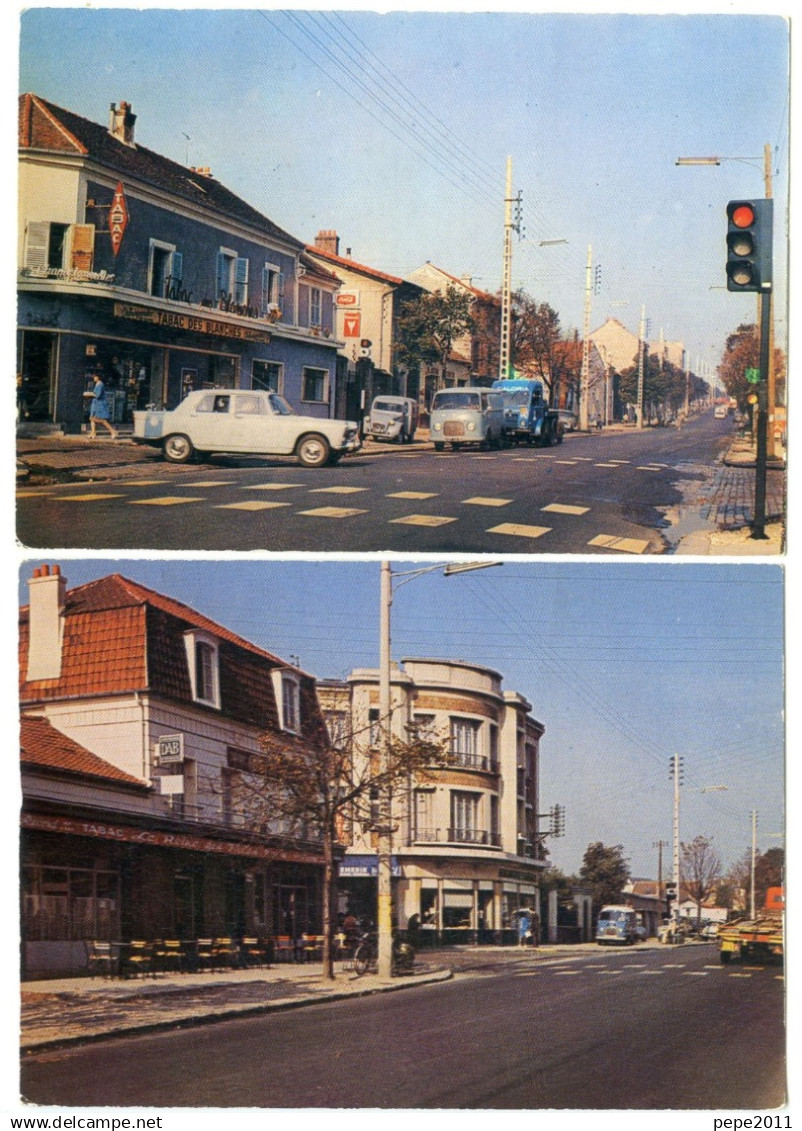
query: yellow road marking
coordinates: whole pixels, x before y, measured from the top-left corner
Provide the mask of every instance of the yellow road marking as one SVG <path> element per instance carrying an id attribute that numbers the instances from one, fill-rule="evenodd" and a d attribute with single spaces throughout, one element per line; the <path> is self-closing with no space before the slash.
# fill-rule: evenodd
<path id="1" fill-rule="evenodd" d="M 236 485 L 236 480 L 201 480 L 199 481 L 188 481 L 179 485 L 182 486 L 197 488 L 204 487 L 202 488 Z"/>
<path id="2" fill-rule="evenodd" d="M 250 500 L 243 502 L 216 505 L 213 509 L 237 509 L 247 511 L 257 511 L 269 509 L 277 509 L 291 506 L 290 503 L 267 501 Z"/>
<path id="3" fill-rule="evenodd" d="M 194 497 L 165 496 L 150 499 L 130 500 L 130 505 L 161 506 L 168 506 L 180 504 L 199 502 L 204 502 L 204 498 Z"/>
<path id="4" fill-rule="evenodd" d="M 419 492 L 411 491 L 403 491 L 389 494 L 385 497 L 413 500 L 423 500 L 436 497 L 436 493 Z"/>
<path id="5" fill-rule="evenodd" d="M 601 546 L 606 548 L 623 552 L 637 554 L 644 553 L 648 547 L 648 541 L 631 538 L 602 534 L 589 541 L 587 544 L 593 546 Z"/>
<path id="6" fill-rule="evenodd" d="M 125 497 L 121 494 L 103 493 L 96 493 L 94 494 L 87 494 L 62 496 L 60 501 L 79 501 L 83 502 L 90 501 L 96 501 L 119 498 Z"/>
<path id="7" fill-rule="evenodd" d="M 513 500 L 504 498 L 484 497 L 477 496 L 462 500 L 463 504 L 497 507 L 508 505 Z"/>
<path id="8" fill-rule="evenodd" d="M 310 510 L 297 512 L 301 516 L 336 518 L 339 519 L 366 513 L 368 511 L 352 508 L 323 507 Z"/>
<path id="9" fill-rule="evenodd" d="M 495 533 L 521 537 L 538 538 L 547 533 L 550 532 L 551 528 L 510 523 L 505 523 L 488 530 L 487 533 Z"/>
<path id="10" fill-rule="evenodd" d="M 581 515 L 587 513 L 590 508 L 578 506 L 554 503 L 541 508 L 542 511 L 574 515 Z"/>
<path id="11" fill-rule="evenodd" d="M 428 527 L 435 527 L 451 523 L 457 521 L 455 517 L 414 514 L 401 518 L 390 520 L 391 524 L 404 524 Z"/>
<path id="12" fill-rule="evenodd" d="M 365 492 L 371 489 L 365 487 L 345 486 L 330 486 L 330 487 L 311 489 L 310 493 L 352 494 Z"/>
<path id="13" fill-rule="evenodd" d="M 304 484 L 290 483 L 262 483 L 244 486 L 242 489 L 251 490 L 272 490 L 277 491 L 295 488 L 299 488 L 304 486 Z"/>

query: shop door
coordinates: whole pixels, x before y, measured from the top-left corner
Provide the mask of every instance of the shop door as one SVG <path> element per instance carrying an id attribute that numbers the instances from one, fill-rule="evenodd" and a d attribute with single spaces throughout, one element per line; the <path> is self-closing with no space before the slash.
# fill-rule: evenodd
<path id="1" fill-rule="evenodd" d="M 21 362 L 18 376 L 17 395 L 19 419 L 33 421 L 49 421 L 53 419 L 55 394 L 54 369 L 54 359 L 56 339 L 54 335 L 39 332 L 25 331 L 23 337 Z"/>

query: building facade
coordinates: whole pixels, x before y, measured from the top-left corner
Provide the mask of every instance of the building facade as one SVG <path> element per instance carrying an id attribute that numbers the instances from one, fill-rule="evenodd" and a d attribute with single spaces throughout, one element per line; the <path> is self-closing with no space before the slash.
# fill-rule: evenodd
<path id="1" fill-rule="evenodd" d="M 66 433 L 81 431 L 93 373 L 100 372 L 110 395 L 114 420 L 120 423 L 145 406 L 174 407 L 189 390 L 205 387 L 250 387 L 279 391 L 304 414 L 329 418 L 335 412 L 337 342 L 334 336 L 334 306 L 339 280 L 308 257 L 302 244 L 217 181 L 208 168 L 186 168 L 139 145 L 135 139 L 136 116 L 128 103 L 112 104 L 107 128 L 31 94 L 24 94 L 19 103 L 18 344 L 17 381 L 20 421 L 59 424 Z"/>
<path id="2" fill-rule="evenodd" d="M 360 419 L 369 409 L 373 397 L 379 395 L 396 395 L 419 398 L 419 374 L 399 367 L 395 358 L 396 324 L 404 303 L 420 296 L 424 292 L 419 286 L 351 259 L 350 248 L 343 257 L 340 253 L 340 238 L 335 230 L 321 230 L 307 251 L 312 260 L 337 276 L 342 285 L 335 298 L 334 336 L 343 344 L 340 350 L 341 376 L 340 388 L 345 390 L 345 400 L 338 414 L 347 419 Z"/>
<path id="3" fill-rule="evenodd" d="M 30 601 L 20 615 L 20 702 L 22 718 L 22 946 L 24 974 L 28 977 L 82 969 L 88 940 L 263 936 L 320 931 L 322 900 L 322 849 L 319 841 L 290 828 L 253 799 L 264 735 L 286 744 L 315 743 L 325 731 L 313 678 L 184 605 L 115 574 L 70 590 L 58 567 L 40 567 L 29 583 Z"/>
<path id="4" fill-rule="evenodd" d="M 401 736 L 412 726 L 419 735 L 447 743 L 449 763 L 396 790 L 393 803 L 394 926 L 419 929 L 438 942 L 511 942 L 515 938 L 518 911 L 539 908 L 539 879 L 545 865 L 538 820 L 539 746 L 545 727 L 531 715 L 531 706 L 521 694 L 503 689 L 501 674 L 482 666 L 447 660 L 407 659 L 391 673 L 392 731 Z M 382 731 L 379 715 L 379 672 L 357 669 L 344 681 L 320 681 L 320 702 L 328 719 L 348 718 L 352 734 L 364 736 L 362 757 L 375 756 Z M 369 917 L 375 905 L 376 836 L 370 825 L 352 825 L 340 873 L 340 892 L 350 909 Z"/>

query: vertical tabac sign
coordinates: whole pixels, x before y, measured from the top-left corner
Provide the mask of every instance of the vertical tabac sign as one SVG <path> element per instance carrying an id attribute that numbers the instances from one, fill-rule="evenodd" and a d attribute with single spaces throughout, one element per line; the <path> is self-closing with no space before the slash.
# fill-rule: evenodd
<path id="1" fill-rule="evenodd" d="M 122 183 L 118 183 L 114 195 L 110 209 L 109 218 L 109 225 L 112 248 L 114 255 L 118 253 L 128 221 L 128 211 Z"/>

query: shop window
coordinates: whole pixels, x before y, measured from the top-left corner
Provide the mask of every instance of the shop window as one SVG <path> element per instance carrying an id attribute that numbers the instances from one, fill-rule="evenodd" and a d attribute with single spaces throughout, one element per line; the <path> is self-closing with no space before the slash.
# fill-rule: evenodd
<path id="1" fill-rule="evenodd" d="M 119 878 L 116 872 L 70 867 L 52 867 L 44 865 L 33 865 L 23 869 L 22 886 L 22 928 L 25 941 L 70 941 L 94 938 L 104 940 L 119 938 Z"/>
<path id="2" fill-rule="evenodd" d="M 303 370 L 302 385 L 302 400 L 317 403 L 328 403 L 328 370 L 305 366 Z"/>
<path id="3" fill-rule="evenodd" d="M 252 388 L 281 394 L 283 390 L 283 367 L 281 363 L 262 360 L 254 360 L 252 364 Z"/>
<path id="4" fill-rule="evenodd" d="M 217 641 L 210 637 L 194 631 L 185 634 L 185 640 L 192 693 L 194 701 L 220 709 L 219 677 L 219 658 Z"/>

